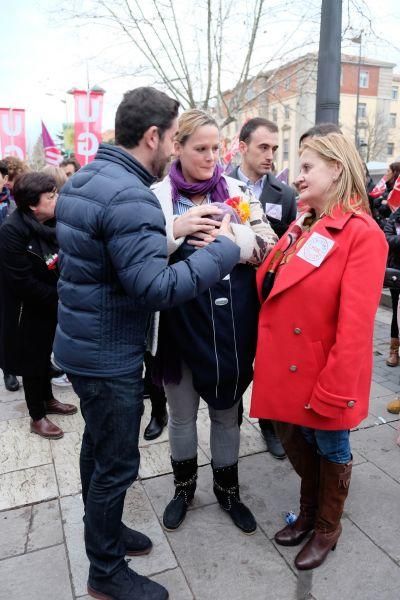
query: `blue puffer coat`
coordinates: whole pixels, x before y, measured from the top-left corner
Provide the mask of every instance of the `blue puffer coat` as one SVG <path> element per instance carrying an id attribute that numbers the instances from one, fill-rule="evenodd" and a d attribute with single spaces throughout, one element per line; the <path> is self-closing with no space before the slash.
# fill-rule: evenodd
<path id="1" fill-rule="evenodd" d="M 223 235 L 206 248 L 196 251 L 189 259 L 167 267 L 167 247 L 164 216 L 156 196 L 147 188 L 155 180 L 131 155 L 117 147 L 102 143 L 93 162 L 76 173 L 64 186 L 57 204 L 57 235 L 60 246 L 59 312 L 54 351 L 57 363 L 68 373 L 94 377 L 111 377 L 131 374 L 141 367 L 145 345 L 145 338 L 151 311 L 167 308 L 195 297 L 228 274 L 239 260 L 239 247 Z"/>

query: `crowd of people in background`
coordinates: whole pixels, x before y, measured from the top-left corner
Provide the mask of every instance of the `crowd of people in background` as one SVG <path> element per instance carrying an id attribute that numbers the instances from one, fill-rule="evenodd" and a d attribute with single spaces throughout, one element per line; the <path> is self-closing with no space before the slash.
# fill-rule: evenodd
<path id="1" fill-rule="evenodd" d="M 125 494 L 139 470 L 139 427 L 146 395 L 151 399 L 151 416 L 143 434 L 146 440 L 156 439 L 168 424 L 174 494 L 165 500 L 163 527 L 172 532 L 183 524 L 197 486 L 197 417 L 201 397 L 208 404 L 213 490 L 219 504 L 243 534 L 253 534 L 257 529 L 256 517 L 240 497 L 238 461 L 244 392 L 253 381 L 250 415 L 257 418 L 268 452 L 279 461 L 287 458 L 300 478 L 299 517 L 275 534 L 275 543 L 290 547 L 305 543 L 294 560 L 299 571 L 319 567 L 335 547 L 342 531 L 340 522 L 353 471 L 349 431 L 367 416 L 371 378 L 373 326 L 386 265 L 400 270 L 400 209 L 392 211 L 387 200 L 400 172 L 400 163 L 392 163 L 386 174 L 386 191 L 378 198 L 368 196 L 374 184 L 354 145 L 334 123 L 311 127 L 299 140 L 300 171 L 292 187 L 280 182 L 272 172 L 279 139 L 277 124 L 259 116 L 247 121 L 239 132 L 239 162 L 227 175 L 219 159 L 220 133 L 214 117 L 196 108 L 178 115 L 179 102 L 152 88 L 140 88 L 126 93 L 116 113 L 115 145 L 101 144 L 94 161 L 82 168 L 73 156 L 37 172 L 13 156 L 0 161 L 0 362 L 7 391 L 18 391 L 21 378 L 33 434 L 58 440 L 64 433 L 47 415 L 73 415 L 78 408 L 55 399 L 52 385 L 74 386 L 85 423 L 80 459 L 86 550 L 90 563 L 87 593 L 95 598 L 163 600 L 169 597 L 164 587 L 130 570 L 124 556 L 147 554 L 152 548 L 151 539 L 121 522 Z M 391 341 L 387 366 L 399 365 L 399 329 L 397 315 L 400 291 L 391 288 L 392 308 Z M 388 405 L 389 412 L 400 413 L 399 397 Z"/>

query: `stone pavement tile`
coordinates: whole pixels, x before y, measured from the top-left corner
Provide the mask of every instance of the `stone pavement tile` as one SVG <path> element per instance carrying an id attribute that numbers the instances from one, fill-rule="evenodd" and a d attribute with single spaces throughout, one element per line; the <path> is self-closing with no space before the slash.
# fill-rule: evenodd
<path id="1" fill-rule="evenodd" d="M 173 477 L 171 473 L 167 475 L 143 481 L 143 485 L 155 511 L 161 521 L 164 510 L 166 506 L 173 496 L 174 490 Z M 206 465 L 198 469 L 198 475 L 196 492 L 192 503 L 189 507 L 189 510 L 214 503 L 217 501 L 213 491 L 213 479 L 211 465 Z"/>
<path id="2" fill-rule="evenodd" d="M 373 381 L 372 382 L 370 396 L 370 401 L 374 398 L 385 397 L 392 394 L 392 390 L 383 385 L 377 383 Z"/>
<path id="3" fill-rule="evenodd" d="M 170 455 L 169 442 L 163 442 L 150 446 L 142 447 L 140 450 L 141 457 L 139 474 L 141 478 L 147 478 L 173 472 L 170 461 Z M 202 450 L 198 447 L 198 461 L 199 465 L 207 464 L 209 460 Z"/>
<path id="4" fill-rule="evenodd" d="M 245 418 L 251 422 L 253 422 L 257 423 L 258 419 L 249 416 L 251 399 L 252 388 L 252 384 L 250 384 L 246 391 L 243 395 L 243 403 L 244 411 L 243 415 L 244 417 Z"/>
<path id="5" fill-rule="evenodd" d="M 351 438 L 352 448 L 391 477 L 400 483 L 400 450 L 396 443 L 397 432 L 388 425 L 382 425 L 361 431 L 353 432 Z"/>
<path id="6" fill-rule="evenodd" d="M 60 545 L 0 561 L 0 600 L 73 600 L 64 545 Z"/>
<path id="7" fill-rule="evenodd" d="M 387 404 L 394 399 L 394 395 L 392 392 L 390 395 L 382 397 L 376 398 L 372 398 L 370 401 L 369 412 L 373 415 L 377 417 L 381 417 L 380 421 L 384 420 L 386 422 L 395 421 L 400 419 L 399 415 L 389 413 L 386 409 Z"/>
<path id="8" fill-rule="evenodd" d="M 0 402 L 7 402 L 16 400 L 20 401 L 24 401 L 24 391 L 22 386 L 20 386 L 19 390 L 15 392 L 9 392 L 5 387 L 3 382 L 3 378 L 0 370 Z M 20 383 L 21 381 L 20 377 L 19 379 Z"/>
<path id="9" fill-rule="evenodd" d="M 242 600 L 247 597 L 256 600 L 266 600 L 268 590 L 273 590 L 273 600 L 286 600 L 294 598 L 296 583 L 295 577 L 264 534 L 259 530 L 252 536 L 246 536 L 232 524 L 230 518 L 216 504 L 191 511 L 190 527 L 183 527 L 173 533 L 167 534 L 176 556 L 196 600 Z"/>
<path id="10" fill-rule="evenodd" d="M 0 475 L 0 510 L 3 510 L 52 499 L 58 497 L 59 493 L 54 471 L 53 464 L 49 464 L 7 473 Z"/>
<path id="11" fill-rule="evenodd" d="M 0 559 L 24 553 L 26 544 L 32 510 L 30 506 L 6 511 L 0 513 Z"/>
<path id="12" fill-rule="evenodd" d="M 376 315 L 376 319 L 379 323 L 383 323 L 387 325 L 391 325 L 391 319 L 392 317 L 391 310 L 379 307 Z"/>
<path id="13" fill-rule="evenodd" d="M 71 494 L 76 494 L 81 491 L 81 487 L 79 469 L 79 457 L 81 445 L 81 435 L 77 432 L 65 433 L 64 437 L 59 440 L 51 440 L 51 448 L 60 492 L 60 496 Z"/>
<path id="14" fill-rule="evenodd" d="M 312 594 L 319 600 L 335 600 L 339 599 L 348 600 L 395 600 L 399 597 L 400 581 L 400 568 L 395 565 L 386 554 L 379 549 L 374 543 L 347 518 L 342 519 L 343 532 L 338 542 L 336 550 L 330 553 L 325 563 L 313 571 L 299 573 L 300 577 L 308 576 Z M 292 565 L 300 547 L 286 548 L 282 546 L 276 546 L 277 549 L 285 558 Z"/>
<path id="15" fill-rule="evenodd" d="M 148 576 L 153 573 L 158 573 L 169 569 L 173 569 L 178 566 L 167 539 L 150 502 L 141 483 L 137 482 L 127 492 L 124 509 L 123 519 L 125 524 L 134 529 L 141 531 L 149 536 L 153 543 L 153 549 L 149 555 L 140 557 L 132 557 L 130 565 L 135 571 Z"/>
<path id="16" fill-rule="evenodd" d="M 151 576 L 151 579 L 164 586 L 169 591 L 169 600 L 193 600 L 193 596 L 188 586 L 184 576 L 180 568 L 175 568 L 175 569 L 163 572 L 157 575 Z"/>
<path id="17" fill-rule="evenodd" d="M 78 412 L 73 415 L 66 416 L 58 415 L 49 415 L 49 419 L 58 426 L 66 433 L 76 432 L 82 435 L 84 428 L 84 421 L 79 409 Z M 69 402 L 72 404 L 76 404 L 76 402 Z"/>
<path id="18" fill-rule="evenodd" d="M 10 400 L 6 402 L 0 402 L 0 421 L 7 421 L 11 419 L 17 419 L 23 417 L 28 417 L 29 415 L 27 407 L 25 400 Z"/>
<path id="19" fill-rule="evenodd" d="M 384 385 L 385 387 L 389 389 L 390 392 L 392 392 L 392 394 L 399 394 L 400 392 L 400 385 L 399 380 L 397 377 L 395 382 L 388 379 L 385 380 Z"/>
<path id="20" fill-rule="evenodd" d="M 87 581 L 89 564 L 85 551 L 83 535 L 83 506 L 81 494 L 69 496 L 60 499 L 60 504 L 67 550 L 71 572 L 73 590 L 76 596 L 81 596 L 87 593 L 86 585 Z"/>
<path id="21" fill-rule="evenodd" d="M 50 441 L 29 432 L 29 419 L 23 418 L 21 419 L 15 419 L 0 422 L 0 474 L 45 464 L 51 463 Z"/>
<path id="22" fill-rule="evenodd" d="M 242 500 L 246 503 L 253 512 L 258 523 L 270 539 L 284 524 L 284 516 L 289 510 L 298 511 L 300 480 L 293 470 L 288 460 L 278 461 L 267 453 L 263 453 L 241 459 L 239 466 L 240 491 Z"/>
<path id="23" fill-rule="evenodd" d="M 395 560 L 400 563 L 400 520 L 398 516 L 398 508 L 400 493 L 400 485 L 373 464 L 368 462 L 357 466 L 353 469 L 353 473 L 349 496 L 345 508 L 345 513 L 375 544 L 381 548 Z M 397 586 L 400 590 L 400 579 Z"/>
<path id="24" fill-rule="evenodd" d="M 50 501 L 32 505 L 32 515 L 27 543 L 27 552 L 33 551 L 38 549 L 63 543 L 64 540 L 58 499 Z"/>
<path id="25" fill-rule="evenodd" d="M 143 532 L 152 539 L 154 547 L 149 555 L 141 557 L 131 557 L 130 567 L 141 574 L 146 575 L 176 568 L 177 563 L 155 513 L 140 482 L 136 482 L 128 491 L 126 496 L 123 520 L 126 525 Z M 86 586 L 89 564 L 85 551 L 83 536 L 83 507 L 81 495 L 62 497 L 60 501 L 67 547 L 71 568 L 74 591 L 77 596 L 85 595 L 86 591 Z"/>

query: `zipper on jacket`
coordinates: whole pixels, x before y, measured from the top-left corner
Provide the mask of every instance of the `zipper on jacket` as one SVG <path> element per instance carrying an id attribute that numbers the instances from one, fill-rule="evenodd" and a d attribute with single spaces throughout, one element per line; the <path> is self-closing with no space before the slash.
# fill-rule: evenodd
<path id="1" fill-rule="evenodd" d="M 18 327 L 20 327 L 21 319 L 22 319 L 23 307 L 24 305 L 22 301 L 21 303 L 19 312 L 18 323 Z"/>

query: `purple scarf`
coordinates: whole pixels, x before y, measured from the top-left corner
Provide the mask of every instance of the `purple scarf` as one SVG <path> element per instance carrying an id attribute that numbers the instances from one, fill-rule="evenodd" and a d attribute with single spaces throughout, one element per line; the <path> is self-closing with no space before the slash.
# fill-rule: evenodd
<path id="1" fill-rule="evenodd" d="M 180 194 L 189 198 L 194 195 L 206 194 L 211 193 L 211 202 L 224 202 L 229 196 L 227 184 L 225 179 L 222 175 L 223 171 L 223 166 L 216 164 L 213 175 L 210 179 L 193 183 L 186 182 L 183 175 L 179 159 L 172 163 L 169 174 L 172 187 L 172 198 L 173 202 L 177 201 Z"/>

